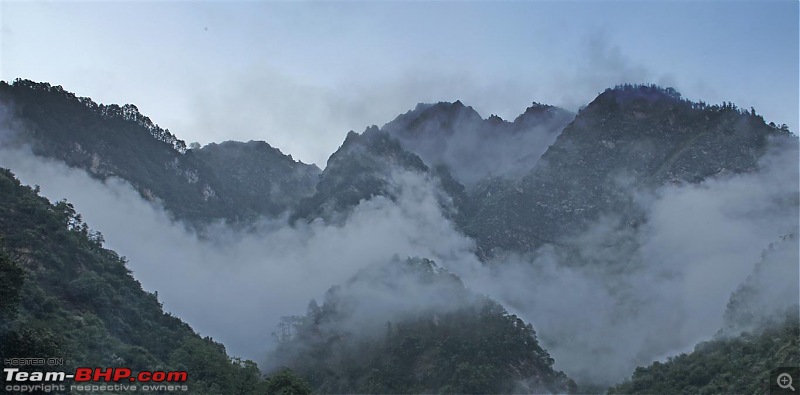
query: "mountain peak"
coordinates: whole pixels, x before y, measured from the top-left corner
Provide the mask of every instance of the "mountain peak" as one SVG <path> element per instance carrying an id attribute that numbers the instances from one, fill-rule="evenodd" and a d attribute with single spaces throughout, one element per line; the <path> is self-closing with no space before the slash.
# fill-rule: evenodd
<path id="1" fill-rule="evenodd" d="M 229 140 L 219 143 L 211 142 L 197 151 L 201 153 L 206 153 L 210 151 L 225 152 L 233 157 L 244 155 L 244 156 L 251 155 L 270 156 L 276 159 L 304 165 L 306 164 L 301 161 L 295 161 L 291 154 L 285 154 L 279 149 L 262 140 L 250 140 L 246 142 Z M 315 167 L 316 165 L 311 165 Z"/>
<path id="2" fill-rule="evenodd" d="M 607 89 L 606 92 L 612 92 L 617 98 L 624 99 L 646 99 L 653 100 L 663 98 L 669 98 L 680 101 L 682 94 L 672 87 L 664 87 L 654 84 L 622 84 L 616 86 L 612 89 Z"/>
<path id="3" fill-rule="evenodd" d="M 607 89 L 595 99 L 594 103 L 612 102 L 619 105 L 638 104 L 646 104 L 650 105 L 658 103 L 691 103 L 682 98 L 680 93 L 672 87 L 663 87 L 653 84 L 622 84 Z"/>
<path id="4" fill-rule="evenodd" d="M 454 102 L 439 102 L 424 111 L 421 115 L 421 117 L 434 117 L 443 116 L 447 117 L 445 120 L 439 119 L 444 122 L 452 123 L 461 118 L 465 119 L 469 121 L 474 120 L 482 120 L 481 116 L 470 106 L 465 106 L 459 99 Z"/>
<path id="5" fill-rule="evenodd" d="M 506 122 L 503 118 L 495 114 L 491 114 L 487 119 L 487 123 L 488 122 L 493 125 L 502 124 Z"/>
<path id="6" fill-rule="evenodd" d="M 530 120 L 539 120 L 543 118 L 547 118 L 554 115 L 557 115 L 565 117 L 571 117 L 575 115 L 561 108 L 537 102 L 533 102 L 523 113 L 516 117 L 513 123 L 519 125 Z"/>

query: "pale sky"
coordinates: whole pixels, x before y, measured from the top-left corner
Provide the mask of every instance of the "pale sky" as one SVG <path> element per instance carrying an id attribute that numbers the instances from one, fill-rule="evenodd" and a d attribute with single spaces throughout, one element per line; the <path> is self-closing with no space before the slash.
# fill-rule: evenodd
<path id="1" fill-rule="evenodd" d="M 576 110 L 608 87 L 625 82 L 652 82 L 675 87 L 686 97 L 711 103 L 731 101 L 744 108 L 754 107 L 769 122 L 786 123 L 796 135 L 798 128 L 798 52 L 800 12 L 797 1 L 675 1 L 671 2 L 531 1 L 499 2 L 423 1 L 365 2 L 25 2 L 0 0 L 0 80 L 23 78 L 48 82 L 103 103 L 133 103 L 154 121 L 186 141 L 264 140 L 295 158 L 324 166 L 328 156 L 340 145 L 349 130 L 363 131 L 367 125 L 385 123 L 421 102 L 460 100 L 486 117 L 494 113 L 511 120 L 535 100 Z"/>

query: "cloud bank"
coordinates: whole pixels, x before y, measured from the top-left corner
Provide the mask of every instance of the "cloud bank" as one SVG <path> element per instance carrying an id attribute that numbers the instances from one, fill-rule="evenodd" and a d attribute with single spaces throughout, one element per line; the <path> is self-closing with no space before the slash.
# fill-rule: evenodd
<path id="1" fill-rule="evenodd" d="M 629 375 L 635 367 L 691 348 L 699 341 L 710 337 L 722 327 L 724 310 L 732 292 L 746 279 L 768 244 L 787 234 L 798 234 L 798 154 L 796 142 L 769 151 L 756 173 L 721 176 L 696 185 L 670 185 L 636 198 L 649 219 L 641 226 L 631 226 L 610 213 L 561 246 L 546 246 L 530 255 L 510 257 L 483 266 L 474 256 L 474 242 L 458 232 L 442 213 L 437 198 L 436 183 L 417 174 L 397 173 L 393 180 L 400 193 L 395 202 L 380 196 L 361 203 L 343 224 L 334 226 L 318 222 L 290 227 L 281 219 L 263 222 L 254 233 L 239 233 L 221 226 L 215 227 L 206 242 L 169 219 L 161 207 L 145 202 L 128 184 L 113 178 L 102 184 L 82 172 L 22 151 L 0 150 L 0 166 L 10 167 L 24 183 L 40 185 L 43 194 L 52 199 L 68 198 L 92 228 L 103 232 L 107 246 L 127 257 L 134 275 L 149 291 L 157 291 L 166 308 L 191 324 L 199 332 L 224 343 L 231 353 L 261 361 L 272 343 L 271 334 L 281 317 L 303 313 L 312 297 L 318 300 L 331 285 L 342 283 L 360 270 L 398 257 L 417 256 L 433 259 L 441 266 L 461 276 L 468 288 L 487 294 L 535 326 L 543 345 L 556 360 L 556 367 L 580 382 L 613 383 Z M 758 301 L 768 307 L 786 293 L 759 296 Z M 797 287 L 796 278 L 783 278 L 786 287 Z M 382 298 L 364 298 L 365 306 Z"/>
<path id="2" fill-rule="evenodd" d="M 798 177 L 798 149 L 795 139 L 786 146 L 774 147 L 762 160 L 760 170 L 752 174 L 732 175 L 707 180 L 703 183 L 662 187 L 654 193 L 637 197 L 639 204 L 647 213 L 647 223 L 633 228 L 612 215 L 604 217 L 561 247 L 546 246 L 533 255 L 499 263 L 487 271 L 463 275 L 468 285 L 487 286 L 486 291 L 533 324 L 545 346 L 556 358 L 556 366 L 580 381 L 609 384 L 630 375 L 634 368 L 679 352 L 690 351 L 698 341 L 706 340 L 723 327 L 723 314 L 733 291 L 748 277 L 766 247 L 786 234 L 798 234 Z M 783 276 L 775 286 L 790 292 L 761 292 L 753 299 L 762 311 L 776 311 L 787 303 L 784 299 L 793 289 L 796 303 L 799 279 L 795 276 Z M 782 259 L 782 267 L 797 268 L 797 260 Z"/>
<path id="3" fill-rule="evenodd" d="M 218 225 L 209 232 L 210 240 L 202 241 L 180 224 L 172 222 L 162 208 L 144 201 L 129 184 L 113 178 L 104 183 L 94 180 L 81 170 L 71 169 L 62 164 L 21 151 L 1 150 L 0 165 L 11 169 L 23 183 L 40 185 L 42 194 L 52 200 L 69 199 L 90 227 L 104 234 L 107 248 L 113 249 L 129 260 L 128 266 L 146 290 L 157 292 L 166 310 L 174 313 L 189 323 L 201 334 L 223 342 L 233 354 L 260 360 L 272 342 L 271 333 L 281 317 L 304 311 L 311 297 L 319 299 L 330 286 L 344 281 L 359 270 L 377 262 L 386 262 L 394 256 L 424 256 L 440 260 L 467 255 L 472 243 L 458 234 L 440 211 L 434 187 L 416 175 L 400 174 L 396 178 L 401 194 L 396 203 L 381 197 L 360 204 L 343 226 L 330 226 L 317 222 L 295 227 L 281 226 L 284 220 L 264 221 L 256 233 L 240 233 Z"/>

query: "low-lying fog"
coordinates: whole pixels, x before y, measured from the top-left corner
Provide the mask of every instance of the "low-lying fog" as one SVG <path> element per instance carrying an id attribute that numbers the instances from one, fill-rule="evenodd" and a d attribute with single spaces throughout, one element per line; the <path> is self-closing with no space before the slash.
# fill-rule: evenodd
<path id="1" fill-rule="evenodd" d="M 783 235 L 798 232 L 798 152 L 796 146 L 769 151 L 757 173 L 725 176 L 696 185 L 665 186 L 654 193 L 637 195 L 640 206 L 647 211 L 648 222 L 634 230 L 609 214 L 568 242 L 588 264 L 569 260 L 563 250 L 549 245 L 530 255 L 505 257 L 504 261 L 482 266 L 474 255 L 474 243 L 457 231 L 443 215 L 436 199 L 436 183 L 413 174 L 397 172 L 393 180 L 401 193 L 397 202 L 379 197 L 361 203 L 341 227 L 319 222 L 289 228 L 284 219 L 265 220 L 254 233 L 238 233 L 219 223 L 204 242 L 181 224 L 173 222 L 160 206 L 146 201 L 128 184 L 115 178 L 102 183 L 79 171 L 21 150 L 0 150 L 0 166 L 9 168 L 27 185 L 39 184 L 43 195 L 54 201 L 66 197 L 91 227 L 103 233 L 107 247 L 128 258 L 128 266 L 147 291 L 157 291 L 165 309 L 186 321 L 202 335 L 224 343 L 230 353 L 262 362 L 273 341 L 271 335 L 281 316 L 303 314 L 311 298 L 319 300 L 329 287 L 345 281 L 360 269 L 401 256 L 427 257 L 462 277 L 468 288 L 487 294 L 534 326 L 544 347 L 555 357 L 556 367 L 580 382 L 612 383 L 630 376 L 636 366 L 691 349 L 699 341 L 708 339 L 721 328 L 723 314 L 731 293 L 753 270 L 764 249 Z M 786 304 L 785 294 L 761 297 L 764 309 Z M 797 266 L 797 249 L 781 264 Z M 796 287 L 797 276 L 777 279 Z"/>

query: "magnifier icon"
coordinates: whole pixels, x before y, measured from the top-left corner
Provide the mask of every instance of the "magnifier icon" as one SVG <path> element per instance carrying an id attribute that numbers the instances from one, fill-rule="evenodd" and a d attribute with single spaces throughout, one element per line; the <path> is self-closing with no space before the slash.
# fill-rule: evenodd
<path id="1" fill-rule="evenodd" d="M 792 382 L 793 380 L 791 375 L 787 373 L 783 373 L 778 376 L 776 381 L 778 386 L 783 389 L 791 389 L 792 391 L 796 391 L 794 387 L 792 386 Z"/>

